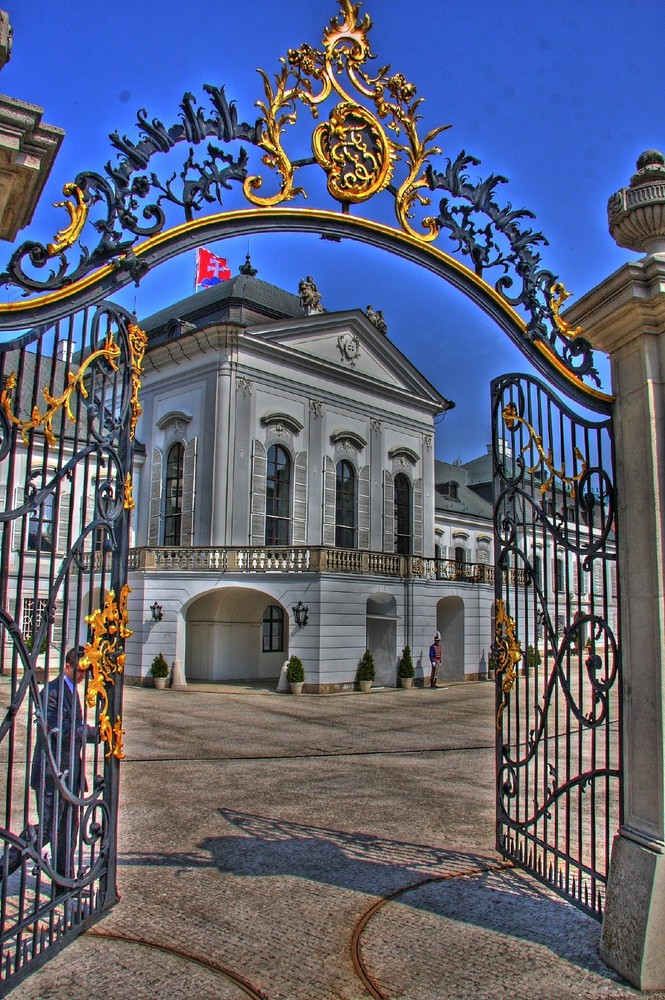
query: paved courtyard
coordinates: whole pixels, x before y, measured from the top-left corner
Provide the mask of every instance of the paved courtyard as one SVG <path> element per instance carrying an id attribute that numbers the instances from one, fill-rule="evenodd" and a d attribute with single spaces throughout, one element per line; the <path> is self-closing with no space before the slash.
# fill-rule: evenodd
<path id="1" fill-rule="evenodd" d="M 601 962 L 597 953 L 600 925 L 517 870 L 504 865 L 493 849 L 493 687 L 488 684 L 459 684 L 436 690 L 382 691 L 326 697 L 278 695 L 272 691 L 228 686 L 159 692 L 129 687 L 125 694 L 126 759 L 122 765 L 120 840 L 120 903 L 95 927 L 10 993 L 12 1000 L 166 998 L 233 1000 L 247 996 L 267 1000 L 424 1000 L 483 998 L 624 998 L 641 996 Z"/>

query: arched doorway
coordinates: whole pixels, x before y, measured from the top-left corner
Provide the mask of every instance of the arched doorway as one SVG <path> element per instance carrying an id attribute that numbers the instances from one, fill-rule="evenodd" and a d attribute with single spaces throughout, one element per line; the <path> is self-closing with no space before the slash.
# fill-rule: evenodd
<path id="1" fill-rule="evenodd" d="M 441 634 L 442 660 L 440 675 L 442 680 L 464 680 L 464 664 L 465 611 L 463 598 L 453 596 L 442 599 L 437 605 L 437 628 Z"/>
<path id="2" fill-rule="evenodd" d="M 242 588 L 218 588 L 199 597 L 186 608 L 185 674 L 188 681 L 211 682 L 276 679 L 288 652 L 288 624 L 284 609 L 275 599 L 261 591 Z"/>
<path id="3" fill-rule="evenodd" d="M 376 672 L 375 684 L 381 686 L 396 686 L 396 643 L 397 609 L 395 598 L 387 594 L 375 594 L 368 598 L 366 611 L 367 633 L 367 647 L 374 657 Z"/>

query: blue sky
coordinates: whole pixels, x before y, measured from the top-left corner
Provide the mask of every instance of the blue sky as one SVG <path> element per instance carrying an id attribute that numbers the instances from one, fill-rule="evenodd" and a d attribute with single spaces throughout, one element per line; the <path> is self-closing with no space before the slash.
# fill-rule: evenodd
<path id="1" fill-rule="evenodd" d="M 423 98 L 421 131 L 451 123 L 438 140 L 444 152 L 437 166 L 463 149 L 482 160 L 473 177 L 497 173 L 510 179 L 501 189 L 501 198 L 536 215 L 531 225 L 548 239 L 542 260 L 578 297 L 635 255 L 616 247 L 606 229 L 607 197 L 629 181 L 641 150 L 665 147 L 665 78 L 661 72 L 665 6 L 660 0 L 519 0 L 454 3 L 443 0 L 367 0 L 363 7 L 375 24 L 369 36 L 377 67 L 388 64 L 414 84 Z M 2 92 L 44 107 L 44 121 L 66 129 L 65 141 L 33 223 L 18 239 L 50 240 L 65 219 L 50 203 L 62 199 L 62 185 L 84 169 L 100 170 L 114 154 L 107 135 L 114 130 L 136 139 L 136 112 L 140 107 L 169 126 L 177 121 L 179 101 L 188 90 L 207 107 L 203 84 L 225 85 L 228 97 L 237 101 L 240 120 L 251 121 L 259 114 L 253 103 L 264 96 L 257 68 L 278 71 L 280 56 L 305 41 L 319 49 L 324 26 L 339 12 L 335 0 L 257 0 L 249 6 L 206 2 L 190 8 L 167 0 L 138 0 L 130 5 L 42 0 L 5 0 L 14 29 L 14 52 L 0 79 Z M 489 378 L 506 371 L 529 369 L 523 357 L 475 306 L 439 279 L 384 254 L 344 242 L 342 248 L 310 237 L 252 237 L 248 247 L 260 277 L 295 292 L 303 274 L 313 274 L 327 309 L 365 308 L 369 303 L 384 313 L 391 339 L 456 406 L 439 428 L 437 456 L 467 460 L 484 451 L 489 438 Z M 122 301 L 143 316 L 193 291 L 193 253 L 188 253 L 122 293 Z M 233 274 L 245 258 L 247 238 L 211 247 L 229 260 Z M 186 156 L 180 147 L 169 171 L 154 159 L 149 167 L 165 179 Z M 608 369 L 600 358 L 604 389 L 609 389 Z M 12 252 L 5 247 L 2 265 Z"/>

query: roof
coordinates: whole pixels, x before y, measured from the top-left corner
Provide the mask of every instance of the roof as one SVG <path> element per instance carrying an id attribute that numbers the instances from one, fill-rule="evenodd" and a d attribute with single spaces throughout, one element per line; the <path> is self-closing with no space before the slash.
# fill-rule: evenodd
<path id="1" fill-rule="evenodd" d="M 304 315 L 298 296 L 252 276 L 242 274 L 212 286 L 170 305 L 140 321 L 141 328 L 149 335 L 178 322 L 196 323 L 235 322 L 248 325 L 263 322 L 267 319 L 295 318 Z"/>
<path id="2" fill-rule="evenodd" d="M 465 466 L 452 464 L 435 460 L 435 511 L 443 513 L 460 514 L 483 518 L 491 521 L 493 517 L 493 506 L 469 486 L 469 471 Z M 457 499 L 442 495 L 441 488 L 444 484 L 453 483 L 458 484 Z"/>

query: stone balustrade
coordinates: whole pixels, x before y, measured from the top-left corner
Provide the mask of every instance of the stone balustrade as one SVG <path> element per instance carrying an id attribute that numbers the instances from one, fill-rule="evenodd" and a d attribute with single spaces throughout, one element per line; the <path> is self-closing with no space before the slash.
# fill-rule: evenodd
<path id="1" fill-rule="evenodd" d="M 225 547 L 203 546 L 186 547 L 146 547 L 131 549 L 129 556 L 129 569 L 150 572 L 179 572 L 247 574 L 274 573 L 317 573 L 371 575 L 398 578 L 445 580 L 471 584 L 480 583 L 492 584 L 494 580 L 494 567 L 486 564 L 460 563 L 453 561 L 370 551 L 322 547 L 290 546 L 280 547 L 258 546 Z"/>

